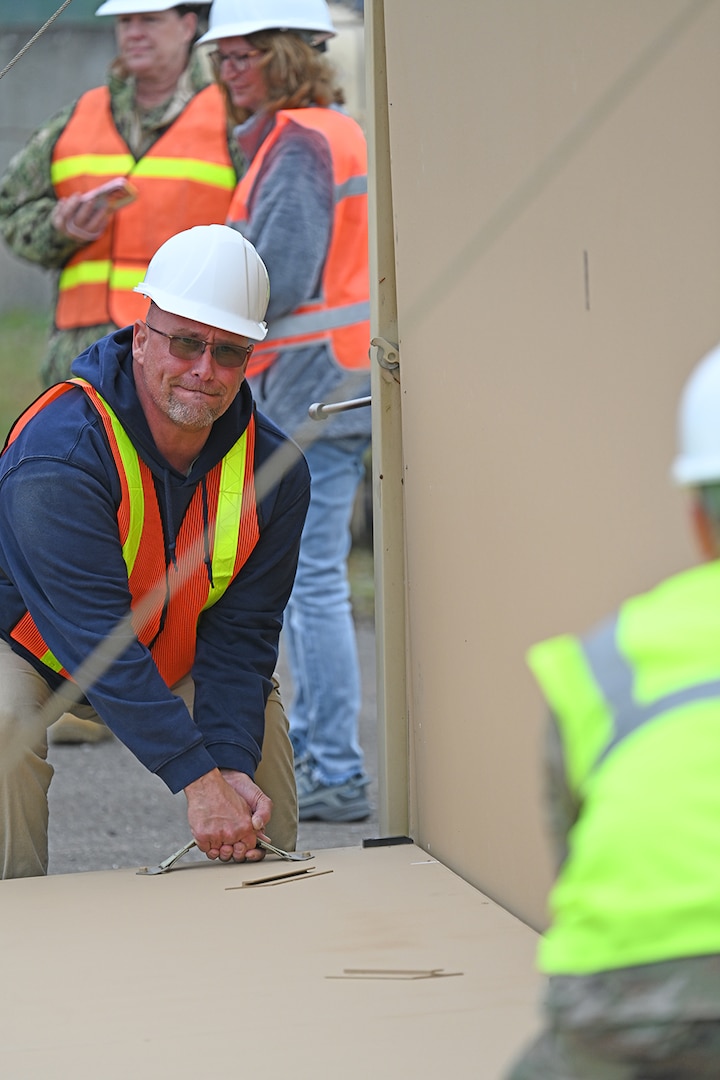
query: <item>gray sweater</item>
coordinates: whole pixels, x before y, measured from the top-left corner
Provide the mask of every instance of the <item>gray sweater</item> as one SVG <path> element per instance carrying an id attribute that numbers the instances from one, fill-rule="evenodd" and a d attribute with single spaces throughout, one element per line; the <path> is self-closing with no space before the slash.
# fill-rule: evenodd
<path id="1" fill-rule="evenodd" d="M 332 159 L 326 140 L 318 132 L 291 124 L 267 155 L 250 194 L 245 234 L 257 249 L 268 269 L 271 291 L 267 319 L 269 324 L 293 311 L 300 304 L 318 297 L 334 219 L 334 188 Z M 324 345 L 282 350 L 273 365 L 250 381 L 257 406 L 290 435 L 303 444 L 303 430 L 310 432 L 311 439 L 370 435 L 370 408 L 358 408 L 316 423 L 307 419 L 311 403 L 343 400 L 370 395 L 369 371 L 348 371 L 338 364 L 328 346 Z M 250 163 L 275 121 L 258 113 L 234 130 L 243 154 Z"/>

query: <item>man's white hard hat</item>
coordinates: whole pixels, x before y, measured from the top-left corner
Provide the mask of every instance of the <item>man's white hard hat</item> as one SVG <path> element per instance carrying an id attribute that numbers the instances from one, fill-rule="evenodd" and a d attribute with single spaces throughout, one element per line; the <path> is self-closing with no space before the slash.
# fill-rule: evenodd
<path id="1" fill-rule="evenodd" d="M 314 45 L 335 36 L 336 32 L 333 26 L 329 8 L 325 0 L 213 0 L 209 15 L 208 31 L 200 38 L 198 44 L 225 38 L 242 37 L 264 30 L 288 30 L 312 32 Z"/>
<path id="2" fill-rule="evenodd" d="M 672 476 L 676 483 L 683 486 L 691 486 L 720 482 L 720 344 L 702 359 L 686 383 L 681 399 L 678 420 L 678 452 L 672 467 Z"/>
<path id="3" fill-rule="evenodd" d="M 193 227 L 174 235 L 159 248 L 149 263 L 144 279 L 133 290 L 148 297 L 165 311 L 261 342 L 268 332 L 264 320 L 269 300 L 269 281 L 266 268 L 253 245 L 237 231 L 225 225 L 212 224 Z"/>
<path id="4" fill-rule="evenodd" d="M 180 6 L 185 2 L 198 6 L 210 4 L 211 0 L 105 0 L 95 12 L 96 16 L 110 16 L 128 14 L 142 14 L 163 11 Z"/>

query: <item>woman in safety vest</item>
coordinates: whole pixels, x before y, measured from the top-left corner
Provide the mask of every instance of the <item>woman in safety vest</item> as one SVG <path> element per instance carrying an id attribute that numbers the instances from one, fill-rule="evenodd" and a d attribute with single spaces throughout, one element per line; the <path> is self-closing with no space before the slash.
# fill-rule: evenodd
<path id="1" fill-rule="evenodd" d="M 258 406 L 303 446 L 312 476 L 311 504 L 303 534 L 297 578 L 287 611 L 284 630 L 295 696 L 290 715 L 301 820 L 355 821 L 370 815 L 363 755 L 358 738 L 360 684 L 346 564 L 351 542 L 350 521 L 370 435 L 369 408 L 346 410 L 319 426 L 308 424 L 308 408 L 313 402 L 352 399 L 369 394 L 369 305 L 366 143 L 359 125 L 337 106 L 343 99 L 321 50 L 334 31 L 325 0 L 213 0 L 204 42 L 216 42 L 215 66 L 248 168 L 233 197 L 227 221 L 252 241 L 267 266 L 272 281 L 267 337 L 254 351 L 247 374 Z"/>

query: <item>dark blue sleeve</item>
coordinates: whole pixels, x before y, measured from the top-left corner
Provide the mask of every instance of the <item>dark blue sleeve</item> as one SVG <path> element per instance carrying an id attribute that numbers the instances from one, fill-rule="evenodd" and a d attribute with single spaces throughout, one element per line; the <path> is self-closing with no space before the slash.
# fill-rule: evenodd
<path id="1" fill-rule="evenodd" d="M 4 472 L 0 483 L 0 562 L 3 572 L 15 585 L 49 649 L 71 674 L 109 638 L 131 609 L 127 575 L 119 538 L 115 508 L 106 479 L 71 461 L 39 456 L 27 458 Z M 215 766 L 184 703 L 168 691 L 147 649 L 132 638 L 118 657 L 101 662 L 101 672 L 85 695 L 107 725 L 149 770 L 159 774 L 175 792 Z"/>

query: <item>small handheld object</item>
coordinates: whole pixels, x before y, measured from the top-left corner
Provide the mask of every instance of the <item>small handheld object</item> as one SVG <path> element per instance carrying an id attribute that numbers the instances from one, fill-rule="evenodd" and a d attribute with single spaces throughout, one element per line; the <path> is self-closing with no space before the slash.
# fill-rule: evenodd
<path id="1" fill-rule="evenodd" d="M 124 177 L 117 177 L 83 194 L 81 198 L 81 203 L 92 203 L 94 209 L 105 208 L 111 213 L 135 200 L 138 195 L 137 190 L 131 182 Z"/>
<path id="2" fill-rule="evenodd" d="M 197 845 L 193 838 L 186 845 L 154 867 L 142 867 L 135 872 L 140 875 L 154 875 L 164 873 L 170 870 L 177 860 L 181 858 Z M 258 837 L 256 843 L 257 847 L 272 853 L 287 861 L 305 861 L 314 857 L 310 851 L 300 852 L 289 852 L 276 847 L 269 842 Z"/>

